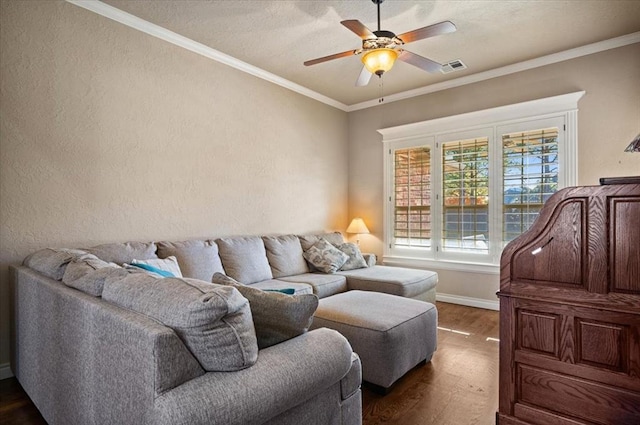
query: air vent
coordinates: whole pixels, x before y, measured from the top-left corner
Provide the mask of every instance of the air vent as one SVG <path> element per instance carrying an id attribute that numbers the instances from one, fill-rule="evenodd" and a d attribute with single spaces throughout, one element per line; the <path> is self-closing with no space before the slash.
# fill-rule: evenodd
<path id="1" fill-rule="evenodd" d="M 466 69 L 468 67 L 460 60 L 453 60 L 443 65 L 441 69 L 441 72 L 445 74 Z"/>

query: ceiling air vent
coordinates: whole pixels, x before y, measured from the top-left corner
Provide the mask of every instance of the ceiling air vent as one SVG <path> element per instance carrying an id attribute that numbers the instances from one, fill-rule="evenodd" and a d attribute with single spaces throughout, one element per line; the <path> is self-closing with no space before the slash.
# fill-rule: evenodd
<path id="1" fill-rule="evenodd" d="M 441 72 L 445 74 L 466 69 L 468 67 L 460 60 L 453 60 L 443 65 L 441 69 Z"/>

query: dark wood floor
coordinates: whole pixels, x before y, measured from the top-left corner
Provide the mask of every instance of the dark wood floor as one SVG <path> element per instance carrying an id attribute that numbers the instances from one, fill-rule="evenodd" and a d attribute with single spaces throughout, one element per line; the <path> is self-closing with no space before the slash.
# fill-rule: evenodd
<path id="1" fill-rule="evenodd" d="M 439 315 L 438 349 L 430 363 L 416 368 L 399 380 L 388 394 L 383 396 L 363 385 L 363 425 L 385 424 L 420 425 L 487 425 L 494 424 L 498 400 L 498 342 L 489 338 L 498 339 L 498 312 L 442 303 L 437 303 Z M 35 425 L 46 424 L 15 378 L 0 381 L 0 425 Z"/>
<path id="2" fill-rule="evenodd" d="M 398 381 L 387 395 L 382 396 L 363 385 L 363 425 L 385 424 L 410 425 L 486 425 L 495 424 L 495 415 L 498 405 L 498 386 L 499 312 L 444 303 L 437 303 L 439 317 L 438 348 L 429 364 L 415 368 Z"/>

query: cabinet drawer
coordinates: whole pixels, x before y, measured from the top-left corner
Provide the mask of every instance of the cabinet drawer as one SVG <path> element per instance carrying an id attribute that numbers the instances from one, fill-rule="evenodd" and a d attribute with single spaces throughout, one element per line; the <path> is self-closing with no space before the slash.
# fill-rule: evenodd
<path id="1" fill-rule="evenodd" d="M 530 366 L 519 364 L 517 368 L 517 376 L 518 388 L 517 401 L 572 417 L 584 420 L 592 423 L 612 425 L 636 425 L 640 423 L 640 393 L 625 390 L 577 378 L 547 371 Z"/>

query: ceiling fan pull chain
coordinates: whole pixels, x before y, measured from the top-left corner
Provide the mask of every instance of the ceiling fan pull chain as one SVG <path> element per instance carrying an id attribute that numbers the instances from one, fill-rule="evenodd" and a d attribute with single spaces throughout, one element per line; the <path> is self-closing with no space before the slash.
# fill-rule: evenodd
<path id="1" fill-rule="evenodd" d="M 379 77 L 379 103 L 383 103 L 384 101 L 383 93 L 384 87 L 384 82 L 383 77 L 381 74 Z"/>

